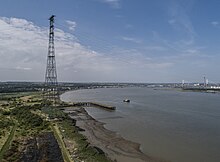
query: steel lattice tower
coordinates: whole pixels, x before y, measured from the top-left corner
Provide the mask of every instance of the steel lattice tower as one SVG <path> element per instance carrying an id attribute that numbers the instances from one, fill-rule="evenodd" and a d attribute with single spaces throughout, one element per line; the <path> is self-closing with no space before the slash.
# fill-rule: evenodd
<path id="1" fill-rule="evenodd" d="M 54 15 L 53 15 L 49 18 L 50 22 L 49 39 L 48 53 L 47 60 L 47 64 L 45 78 L 44 98 L 45 100 L 50 101 L 57 102 L 59 99 L 58 85 L 57 78 L 56 65 L 55 56 L 54 39 Z"/>

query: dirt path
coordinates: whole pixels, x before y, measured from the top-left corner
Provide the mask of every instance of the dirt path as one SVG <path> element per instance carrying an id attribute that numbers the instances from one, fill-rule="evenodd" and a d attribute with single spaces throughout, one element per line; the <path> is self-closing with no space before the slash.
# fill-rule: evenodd
<path id="1" fill-rule="evenodd" d="M 71 157 L 67 149 L 66 148 L 66 147 L 62 139 L 62 136 L 58 127 L 57 124 L 51 124 L 51 127 L 58 142 L 61 148 L 63 157 L 65 162 L 74 162 L 71 158 Z"/>

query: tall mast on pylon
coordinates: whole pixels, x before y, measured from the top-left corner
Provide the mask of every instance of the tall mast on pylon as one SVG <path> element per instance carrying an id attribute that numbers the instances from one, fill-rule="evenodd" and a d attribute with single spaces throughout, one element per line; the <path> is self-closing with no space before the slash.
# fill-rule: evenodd
<path id="1" fill-rule="evenodd" d="M 57 78 L 56 65 L 55 56 L 54 39 L 54 15 L 52 15 L 49 19 L 50 23 L 49 34 L 49 42 L 48 51 L 47 62 L 45 78 L 44 98 L 46 100 L 55 102 L 60 99 L 59 98 L 58 85 Z"/>

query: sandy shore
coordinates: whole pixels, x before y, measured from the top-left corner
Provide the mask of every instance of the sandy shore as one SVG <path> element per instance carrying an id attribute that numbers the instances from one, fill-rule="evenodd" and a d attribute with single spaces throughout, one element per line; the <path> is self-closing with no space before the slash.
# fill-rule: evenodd
<path id="1" fill-rule="evenodd" d="M 96 120 L 89 115 L 84 108 L 79 108 L 73 107 L 75 108 L 66 108 L 65 112 L 69 113 L 70 117 L 78 121 L 75 124 L 86 131 L 82 131 L 82 135 L 83 133 L 87 138 L 91 145 L 98 147 L 104 151 L 109 158 L 118 162 L 162 162 L 162 160 L 159 160 L 155 158 L 148 156 L 141 152 L 140 148 L 140 144 L 126 140 L 119 135 L 112 131 L 108 130 L 104 127 L 104 123 L 102 123 Z"/>

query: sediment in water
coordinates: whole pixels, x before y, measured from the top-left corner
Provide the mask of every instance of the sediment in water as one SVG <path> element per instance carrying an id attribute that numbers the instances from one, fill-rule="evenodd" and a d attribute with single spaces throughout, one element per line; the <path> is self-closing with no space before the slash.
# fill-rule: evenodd
<path id="1" fill-rule="evenodd" d="M 76 125 L 82 129 L 83 131 L 81 133 L 85 135 L 88 140 L 88 142 L 92 145 L 97 147 L 104 151 L 108 157 L 114 161 L 121 162 L 125 162 L 123 161 L 130 162 L 161 162 L 164 160 L 159 160 L 155 158 L 145 155 L 140 149 L 140 144 L 127 140 L 123 138 L 115 132 L 108 130 L 104 127 L 104 123 L 98 121 L 91 117 L 84 108 L 80 107 L 75 107 L 71 108 L 65 108 L 65 112 L 69 114 L 69 115 L 72 119 L 76 120 Z"/>

